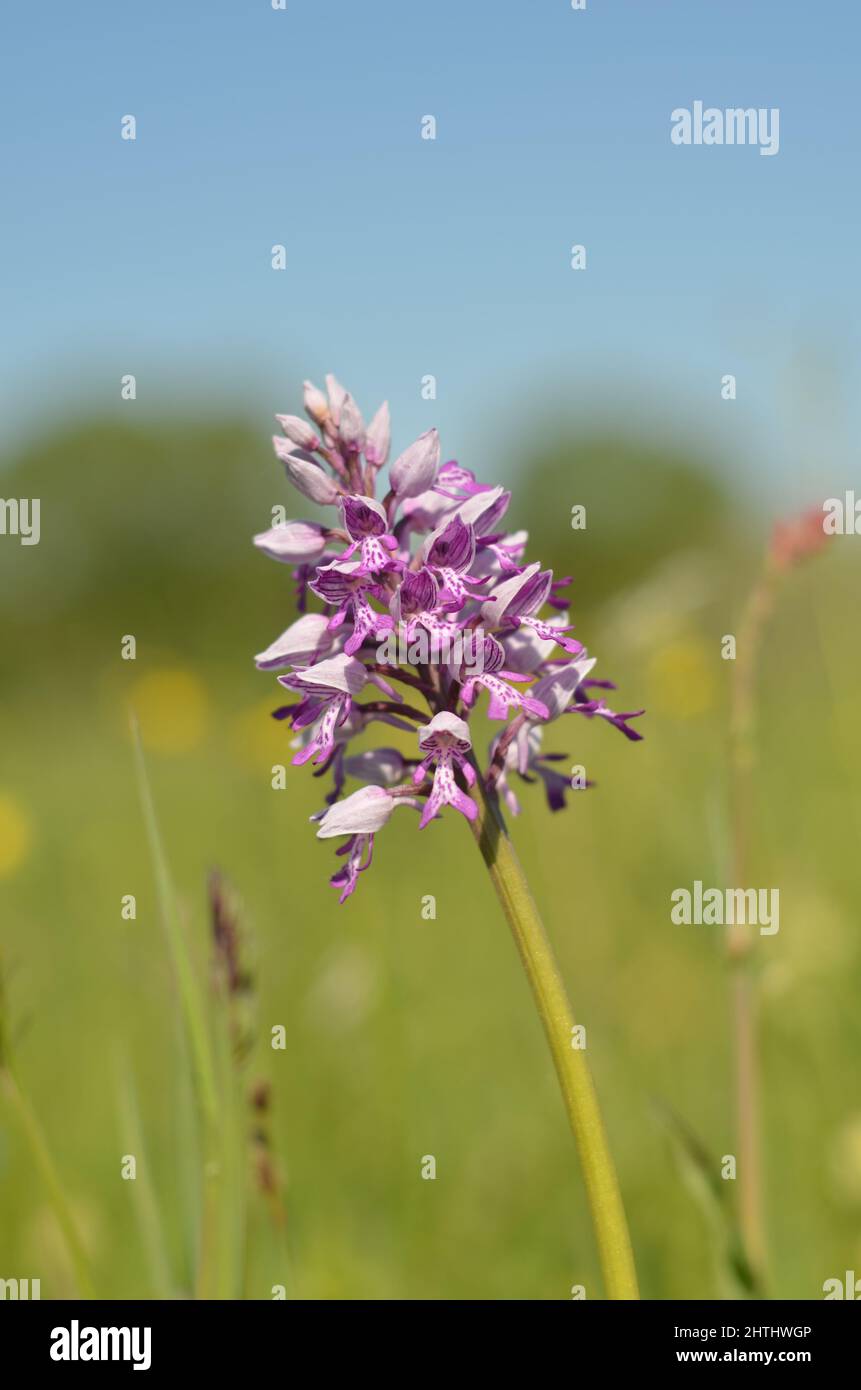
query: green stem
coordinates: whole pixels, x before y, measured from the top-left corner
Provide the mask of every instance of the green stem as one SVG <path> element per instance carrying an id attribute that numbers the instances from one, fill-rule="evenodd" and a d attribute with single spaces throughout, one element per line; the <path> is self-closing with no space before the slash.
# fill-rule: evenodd
<path id="1" fill-rule="evenodd" d="M 163 845 L 146 767 L 137 720 L 132 718 L 132 733 L 138 785 L 147 836 L 155 874 L 157 895 L 164 930 L 178 989 L 183 1019 L 193 1066 L 197 1096 L 204 1123 L 211 1128 L 216 1128 L 218 1121 L 218 1103 L 211 1046 L 205 1010 L 178 914 L 175 895 Z"/>
<path id="2" fill-rule="evenodd" d="M 225 1132 L 216 1077 L 215 1061 L 207 1014 L 180 919 L 148 776 L 137 719 L 133 715 L 131 722 L 138 785 L 146 830 L 155 874 L 160 913 L 178 989 L 185 1043 L 187 1047 L 198 1108 L 202 1173 L 201 1182 L 201 1212 L 195 1293 L 201 1299 L 226 1297 L 229 1275 L 226 1266 L 228 1255 L 224 1241 L 224 1221 L 225 1205 L 223 1197 L 225 1151 Z"/>
<path id="3" fill-rule="evenodd" d="M 760 1087 L 757 1020 L 757 985 L 748 960 L 736 956 L 732 961 L 731 996 L 734 1043 L 734 1078 L 736 1130 L 738 1154 L 738 1201 L 739 1227 L 754 1294 L 765 1296 L 767 1250 L 764 1228 L 760 1141 Z"/>
<path id="4" fill-rule="evenodd" d="M 89 1272 L 89 1263 L 39 1122 L 8 1061 L 0 1073 L 3 1090 L 16 1113 L 36 1165 L 42 1178 L 68 1250 L 81 1296 L 89 1300 L 97 1297 Z"/>
<path id="5" fill-rule="evenodd" d="M 575 1024 L 562 976 L 515 851 L 506 831 L 495 793 L 486 791 L 479 773 L 482 807 L 473 829 L 494 886 L 510 926 L 533 993 L 558 1076 L 567 1113 L 578 1148 L 607 1296 L 616 1300 L 633 1300 L 639 1297 L 632 1250 L 621 1195 L 585 1050 L 572 1046 Z"/>
<path id="6" fill-rule="evenodd" d="M 733 1038 L 733 1082 L 738 1173 L 738 1216 L 740 1236 L 754 1291 L 762 1296 L 766 1285 L 768 1259 L 762 1187 L 759 1042 L 757 1024 L 758 981 L 755 970 L 754 939 L 743 926 L 735 925 L 726 929 L 726 948 L 729 967 L 731 1022 Z M 780 574 L 771 555 L 751 595 L 741 623 L 731 689 L 730 756 L 732 839 L 732 882 L 740 887 L 747 883 L 756 752 L 755 743 L 756 686 L 759 656 L 765 628 L 774 608 Z"/>

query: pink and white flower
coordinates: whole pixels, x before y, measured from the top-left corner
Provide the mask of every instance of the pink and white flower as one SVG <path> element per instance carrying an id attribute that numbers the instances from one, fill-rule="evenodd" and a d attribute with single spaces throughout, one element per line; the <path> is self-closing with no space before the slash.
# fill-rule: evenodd
<path id="1" fill-rule="evenodd" d="M 615 713 L 603 695 L 613 683 L 592 678 L 593 660 L 573 637 L 561 590 L 568 584 L 534 562 L 524 563 L 528 534 L 504 529 L 512 494 L 501 486 L 484 484 L 453 459 L 441 465 L 437 430 L 429 429 L 394 459 L 382 502 L 376 496 L 378 475 L 389 461 L 392 422 L 385 402 L 366 427 L 359 405 L 336 378 L 328 374 L 325 392 L 305 381 L 304 406 L 310 423 L 291 413 L 275 417 L 283 433 L 273 441 L 290 483 L 310 501 L 341 510 L 337 522 L 291 521 L 258 533 L 253 542 L 263 553 L 293 568 L 301 605 L 319 603 L 320 611 L 303 612 L 254 660 L 297 699 L 273 711 L 296 735 L 294 765 L 310 762 L 329 785 L 324 807 L 314 818 L 319 839 L 338 838 L 342 865 L 331 880 L 344 902 L 372 862 L 375 839 L 399 804 L 421 810 L 419 826 L 424 829 L 448 806 L 473 822 L 479 810 L 470 792 L 481 774 L 483 795 L 518 811 L 511 778 L 542 782 L 552 811 L 564 807 L 570 783 L 558 765 L 570 755 L 541 748 L 546 729 L 571 728 L 570 713 L 611 723 L 632 741 L 642 736 L 629 724 L 643 712 Z M 487 772 L 477 773 L 469 721 L 482 690 L 488 693 L 487 714 L 503 724 L 492 744 Z M 413 736 L 418 746 L 355 749 L 357 740 L 379 722 Z M 350 780 L 360 788 L 344 795 Z"/>

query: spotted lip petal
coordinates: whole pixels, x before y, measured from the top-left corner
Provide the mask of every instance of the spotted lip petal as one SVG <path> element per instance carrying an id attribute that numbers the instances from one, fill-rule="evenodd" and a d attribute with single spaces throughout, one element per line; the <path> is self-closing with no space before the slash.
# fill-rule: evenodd
<path id="1" fill-rule="evenodd" d="M 461 771 L 469 787 L 475 784 L 475 771 L 466 758 L 472 746 L 466 722 L 447 710 L 438 714 L 419 733 L 419 747 L 427 755 L 414 774 L 414 782 L 419 783 L 424 780 L 431 763 L 435 763 L 434 777 L 431 791 L 418 827 L 422 830 L 436 817 L 444 806 L 449 805 L 470 820 L 474 820 L 478 813 L 476 803 L 456 784 L 455 769 Z"/>
<path id="2" fill-rule="evenodd" d="M 478 689 L 483 688 L 488 692 L 490 699 L 487 714 L 491 720 L 507 719 L 510 707 L 520 708 L 532 718 L 545 719 L 548 714 L 547 706 L 541 701 L 514 688 L 509 682 L 512 679 L 523 680 L 516 673 L 503 671 L 499 675 L 484 673 L 470 676 L 463 686 L 462 697 L 464 703 L 468 708 L 473 703 Z"/>
<path id="3" fill-rule="evenodd" d="M 356 889 L 359 875 L 370 867 L 373 856 L 374 835 L 358 835 L 350 838 L 336 853 L 346 858 L 343 866 L 330 879 L 330 885 L 340 890 L 339 904 L 343 905 Z"/>

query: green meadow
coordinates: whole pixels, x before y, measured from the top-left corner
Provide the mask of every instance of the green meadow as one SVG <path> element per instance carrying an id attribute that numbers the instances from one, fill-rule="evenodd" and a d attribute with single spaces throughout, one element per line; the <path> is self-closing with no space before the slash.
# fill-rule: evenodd
<path id="1" fill-rule="evenodd" d="M 29 1116 L 34 1116 L 97 1295 L 127 1299 L 203 1296 L 328 1299 L 569 1299 L 574 1285 L 603 1297 L 581 1177 L 548 1053 L 511 938 L 471 835 L 453 813 L 418 834 L 413 816 L 399 813 L 377 838 L 374 864 L 344 908 L 327 882 L 336 857 L 308 823 L 326 792 L 309 767 L 290 769 L 286 790 L 272 789 L 272 767 L 291 761 L 290 730 L 270 717 L 283 692 L 252 660 L 295 616 L 291 575 L 250 546 L 279 502 L 295 510 L 261 427 L 165 422 L 132 430 L 98 419 L 41 439 L 5 462 L 3 496 L 41 497 L 40 544 L 0 537 L 0 941 L 5 1042 Z M 510 525 L 530 528 L 530 556 L 573 578 L 572 617 L 622 710 L 647 709 L 636 746 L 602 723 L 568 716 L 550 729 L 546 743 L 597 783 L 552 816 L 539 786 L 517 785 L 523 813 L 508 823 L 552 939 L 587 1043 L 628 1213 L 643 1296 L 657 1299 L 749 1296 L 736 1261 L 735 1182 L 720 1178 L 723 1157 L 735 1153 L 728 969 L 721 929 L 671 922 L 671 892 L 694 884 L 727 885 L 734 828 L 729 808 L 729 696 L 734 664 L 721 658 L 721 637 L 736 632 L 771 537 L 760 510 L 683 449 L 560 430 L 513 474 Z M 847 535 L 786 575 L 758 655 L 756 750 L 749 808 L 749 886 L 780 889 L 780 931 L 755 945 L 770 1295 L 821 1299 L 824 1281 L 861 1267 L 861 1162 L 859 880 L 861 745 L 858 610 L 861 542 Z M 42 1298 L 74 1297 L 81 1289 L 53 1196 L 8 1087 L 0 1086 L 0 1278 L 40 1278 Z M 244 980 L 231 996 L 214 945 L 207 882 L 216 868 L 234 893 Z M 201 1119 L 199 1077 L 179 960 L 186 962 L 212 1068 L 211 1113 Z M 170 882 L 161 898 L 129 721 L 134 713 Z M 367 741 L 407 748 L 409 737 L 379 725 Z M 574 503 L 587 506 L 586 531 L 569 526 Z"/>

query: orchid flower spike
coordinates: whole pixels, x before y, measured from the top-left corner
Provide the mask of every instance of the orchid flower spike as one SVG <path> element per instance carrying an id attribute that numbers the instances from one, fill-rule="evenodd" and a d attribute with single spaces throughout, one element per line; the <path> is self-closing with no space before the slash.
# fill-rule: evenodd
<path id="1" fill-rule="evenodd" d="M 334 376 L 326 375 L 324 391 L 306 380 L 303 401 L 307 421 L 297 414 L 278 414 L 274 448 L 290 484 L 310 502 L 330 510 L 324 519 L 286 521 L 254 536 L 256 548 L 292 570 L 300 598 L 300 614 L 254 659 L 259 669 L 272 672 L 293 701 L 273 711 L 295 736 L 293 764 L 313 763 L 316 777 L 329 779 L 324 809 L 313 818 L 319 839 L 339 837 L 342 865 L 331 880 L 344 902 L 372 862 L 374 839 L 400 804 L 420 810 L 419 828 L 425 828 L 448 807 L 474 822 L 479 806 L 469 793 L 481 775 L 484 794 L 520 811 L 510 780 L 518 774 L 525 785 L 542 783 L 552 811 L 564 808 L 570 786 L 553 764 L 569 761 L 569 752 L 544 751 L 542 740 L 563 727 L 583 733 L 586 727 L 570 713 L 610 723 L 633 742 L 643 737 L 630 723 L 644 712 L 615 713 L 603 698 L 613 682 L 592 678 L 594 660 L 573 636 L 561 590 L 568 584 L 526 557 L 527 532 L 505 529 L 513 493 L 451 460 L 441 464 L 440 436 L 431 428 L 393 458 L 386 481 L 380 478 L 393 449 L 389 404 L 383 403 L 367 425 L 356 400 Z M 469 721 L 484 691 L 488 696 L 486 714 L 499 724 L 485 772 L 478 773 Z M 380 722 L 397 732 L 398 746 L 356 748 L 355 741 Z"/>

